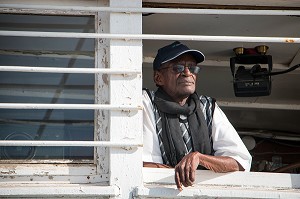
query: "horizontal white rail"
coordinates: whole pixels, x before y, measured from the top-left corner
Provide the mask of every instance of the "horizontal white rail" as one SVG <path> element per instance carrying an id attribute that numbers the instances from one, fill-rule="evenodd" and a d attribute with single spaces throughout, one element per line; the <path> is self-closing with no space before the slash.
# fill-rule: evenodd
<path id="1" fill-rule="evenodd" d="M 0 146 L 65 146 L 84 147 L 110 147 L 114 148 L 127 147 L 142 147 L 143 145 L 144 144 L 131 142 L 124 140 L 123 142 L 103 141 L 51 141 L 23 140 L 0 140 Z"/>
<path id="2" fill-rule="evenodd" d="M 86 110 L 94 110 L 98 109 L 107 110 L 142 110 L 142 106 L 126 105 L 119 105 L 99 104 L 51 104 L 31 103 L 0 103 L 0 109 L 67 109 Z"/>
<path id="3" fill-rule="evenodd" d="M 129 13 L 127 14 L 134 13 L 150 13 L 173 14 L 194 14 L 213 15 L 211 14 L 218 15 L 263 15 L 261 16 L 269 15 L 273 16 L 274 15 L 286 16 L 287 15 L 300 15 L 300 10 L 258 10 L 242 9 L 244 10 L 236 9 L 182 9 L 184 8 L 179 9 L 173 8 L 130 8 L 104 7 L 100 7 L 66 6 L 62 6 L 40 5 L 36 5 L 14 4 L 0 4 L 0 8 L 21 9 L 32 9 L 55 10 L 66 10 L 79 11 L 102 12 L 106 12 Z"/>
<path id="4" fill-rule="evenodd" d="M 202 63 L 203 66 L 218 67 L 226 67 L 226 68 L 230 65 L 230 61 L 223 61 L 219 60 L 217 61 L 206 59 L 205 62 Z M 288 69 L 289 65 L 287 64 L 277 63 L 273 63 L 272 69 L 279 70 L 284 70 Z M 152 67 L 152 64 L 154 60 L 154 57 L 144 56 L 143 59 L 143 63 L 150 63 L 150 64 L 144 66 L 147 67 Z M 289 74 L 296 73 L 294 72 L 299 72 L 300 68 L 298 68 L 288 73 Z"/>
<path id="5" fill-rule="evenodd" d="M 137 74 L 141 73 L 141 71 L 135 70 L 131 70 L 119 68 L 120 69 L 100 68 L 70 68 L 50 67 L 37 67 L 19 66 L 0 66 L 0 71 L 22 72 L 36 72 L 55 73 L 72 73 L 91 74 L 99 73 L 112 74 Z"/>
<path id="6" fill-rule="evenodd" d="M 218 105 L 221 107 L 235 107 L 240 108 L 263 109 L 288 110 L 300 110 L 300 104 L 279 104 L 261 103 L 243 102 L 233 102 L 221 101 L 217 101 Z"/>
<path id="7" fill-rule="evenodd" d="M 142 110 L 142 106 L 126 105 L 120 105 L 98 104 L 52 104 L 30 103 L 0 103 L 0 109 L 65 109 L 88 110 L 94 110 L 98 109 L 107 110 Z M 218 101 L 218 105 L 221 107 L 230 107 L 247 108 L 266 109 L 289 110 L 300 110 L 300 105 L 298 104 L 271 104 L 263 103 L 241 102 L 236 102 Z"/>
<path id="8" fill-rule="evenodd" d="M 217 36 L 195 35 L 171 35 L 149 34 L 118 34 L 96 33 L 85 33 L 63 32 L 47 32 L 25 31 L 0 31 L 0 36 L 13 36 L 36 37 L 43 37 L 66 38 L 99 38 L 114 39 L 137 40 L 141 39 L 146 40 L 179 40 L 202 41 L 216 41 L 239 42 L 259 42 L 280 43 L 300 43 L 300 38 L 276 37 L 256 37 L 234 36 Z"/>

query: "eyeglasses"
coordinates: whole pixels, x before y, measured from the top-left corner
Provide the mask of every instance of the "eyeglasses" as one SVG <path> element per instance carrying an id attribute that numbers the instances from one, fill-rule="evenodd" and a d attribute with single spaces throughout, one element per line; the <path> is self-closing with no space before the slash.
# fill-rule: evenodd
<path id="1" fill-rule="evenodd" d="M 161 68 L 160 70 L 171 68 L 172 68 L 172 70 L 176 73 L 182 73 L 184 71 L 185 67 L 187 67 L 191 73 L 196 74 L 200 71 L 200 67 L 196 65 L 194 66 L 195 65 L 189 66 L 182 65 L 180 64 L 176 64 L 178 65 L 174 65 L 169 67 Z"/>

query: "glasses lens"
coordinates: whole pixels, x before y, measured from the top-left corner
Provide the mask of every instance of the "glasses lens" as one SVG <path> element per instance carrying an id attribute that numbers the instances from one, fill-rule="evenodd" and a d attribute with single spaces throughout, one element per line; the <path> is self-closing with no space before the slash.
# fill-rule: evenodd
<path id="1" fill-rule="evenodd" d="M 185 67 L 184 65 L 174 65 L 173 67 L 173 71 L 177 73 L 182 73 L 184 71 Z M 198 66 L 190 66 L 188 67 L 190 72 L 194 74 L 196 74 L 200 71 L 200 67 Z"/>
<path id="2" fill-rule="evenodd" d="M 190 72 L 196 74 L 200 71 L 200 67 L 198 66 L 190 66 L 189 68 Z"/>
<path id="3" fill-rule="evenodd" d="M 182 73 L 184 70 L 185 66 L 183 65 L 174 65 L 173 67 L 173 71 L 177 73 Z"/>

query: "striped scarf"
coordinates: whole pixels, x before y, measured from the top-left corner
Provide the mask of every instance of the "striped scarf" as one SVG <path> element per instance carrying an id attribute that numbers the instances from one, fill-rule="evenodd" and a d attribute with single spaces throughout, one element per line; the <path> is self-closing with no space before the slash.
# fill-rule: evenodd
<path id="1" fill-rule="evenodd" d="M 198 95 L 195 93 L 191 95 L 184 106 L 180 106 L 179 104 L 172 101 L 171 97 L 166 94 L 163 90 L 159 88 L 155 93 L 153 101 L 154 107 L 154 112 L 156 120 L 156 128 L 158 137 L 163 160 L 165 165 L 166 164 L 174 167 L 187 154 L 187 150 L 186 145 L 183 138 L 182 133 L 180 126 L 180 120 L 179 115 L 183 115 L 187 117 L 187 124 L 189 128 L 192 145 L 192 151 L 199 151 L 200 153 L 212 155 L 214 153 L 212 148 L 211 129 L 211 121 L 212 117 L 208 117 L 204 115 L 200 107 L 200 101 Z M 206 122 L 210 119 L 210 123 Z"/>

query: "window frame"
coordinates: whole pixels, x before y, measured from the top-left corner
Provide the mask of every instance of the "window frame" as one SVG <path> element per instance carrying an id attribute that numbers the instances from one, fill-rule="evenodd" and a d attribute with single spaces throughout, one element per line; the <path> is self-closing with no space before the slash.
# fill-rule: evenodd
<path id="1" fill-rule="evenodd" d="M 142 168 L 141 137 L 142 123 L 139 125 L 129 121 L 138 120 L 142 121 L 142 108 L 140 96 L 142 91 L 141 80 L 142 50 L 142 46 L 141 39 L 135 39 L 131 41 L 120 39 L 124 36 L 109 37 L 113 33 L 119 33 L 123 31 L 115 21 L 124 20 L 128 23 L 130 21 L 132 27 L 127 30 L 141 34 L 141 13 L 137 14 L 123 13 L 115 13 L 110 9 L 119 5 L 117 0 L 110 0 L 110 7 L 102 7 L 96 11 L 86 11 L 84 2 L 79 1 L 80 6 L 78 8 L 69 1 L 68 2 L 77 9 L 72 10 L 61 1 L 62 7 L 58 6 L 57 10 L 51 10 L 46 6 L 25 4 L 16 7 L 9 5 L 9 9 L 0 7 L 0 12 L 18 14 L 73 15 L 92 15 L 96 18 L 95 23 L 96 33 L 91 34 L 85 33 L 78 33 L 79 37 L 95 38 L 95 71 L 91 73 L 98 73 L 95 84 L 95 104 L 88 105 L 89 109 L 95 109 L 95 141 L 86 145 L 90 146 L 94 146 L 95 152 L 94 164 L 37 164 L 20 164 L 0 165 L 0 169 L 3 169 L 4 178 L 0 181 L 0 195 L 7 195 L 1 191 L 7 184 L 14 183 L 16 187 L 26 184 L 32 188 L 31 184 L 39 184 L 39 187 L 43 187 L 43 184 L 54 185 L 63 183 L 69 185 L 56 188 L 64 192 L 68 191 L 68 187 L 77 183 L 81 186 L 73 188 L 81 195 L 87 196 L 94 193 L 81 193 L 82 187 L 85 183 L 94 186 L 101 185 L 95 195 L 99 195 L 120 196 L 120 183 L 129 188 L 123 188 L 125 194 L 133 184 L 142 184 L 142 178 L 141 174 Z M 128 183 L 127 179 L 119 177 L 127 174 L 120 167 L 131 170 L 133 167 L 140 171 L 133 174 L 140 180 Z M 103 4 L 107 5 L 107 1 L 96 0 L 88 3 L 88 5 L 96 7 Z M 124 5 L 141 6 L 141 1 L 137 0 L 131 1 L 124 1 Z M 111 92 L 119 91 L 120 87 L 119 82 L 126 90 L 117 96 L 110 95 Z M 33 192 L 39 192 L 38 196 L 44 196 L 48 193 L 43 193 L 36 187 Z M 120 57 L 118 52 L 120 49 L 125 50 L 124 56 Z M 104 37 L 96 35 L 103 32 L 108 32 Z M 124 131 L 118 125 L 127 127 L 128 130 Z M 22 193 L 15 189 L 17 196 Z M 117 59 L 120 63 L 109 61 Z M 46 144 L 54 144 L 49 141 L 45 141 Z M 125 158 L 119 159 L 120 155 Z M 137 165 L 135 161 L 141 162 Z M 56 9 L 56 4 L 52 9 Z M 67 108 L 72 109 L 72 105 Z M 96 191 L 90 187 L 91 191 Z M 124 156 L 125 152 L 129 155 Z M 79 143 L 80 146 L 85 143 Z M 97 96 L 101 96 L 100 100 Z M 101 98 L 104 96 L 108 98 Z M 73 192 L 69 190 L 72 195 Z"/>
<path id="2" fill-rule="evenodd" d="M 71 160 L 59 160 L 55 159 L 43 160 L 21 160 L 19 164 L 18 161 L 13 161 L 7 160 L 0 164 L 0 169 L 4 177 L 6 176 L 12 179 L 16 182 L 21 181 L 28 183 L 34 183 L 48 181 L 51 183 L 67 182 L 72 183 L 103 183 L 108 184 L 109 177 L 108 170 L 108 161 L 103 161 L 103 159 L 107 159 L 108 155 L 107 150 L 102 147 L 94 147 L 94 160 L 91 162 L 86 162 L 84 161 L 75 163 Z M 91 11 L 83 11 L 61 10 L 48 10 L 36 9 L 32 10 L 16 9 L 11 9 L 7 11 L 6 9 L 0 9 L 1 13 L 6 14 L 32 14 L 58 16 L 62 15 L 65 16 L 93 16 L 94 20 L 95 32 L 103 30 L 97 22 L 99 19 L 99 15 L 103 15 L 102 13 Z M 101 68 L 99 60 L 99 56 L 103 56 L 101 51 L 99 53 L 99 39 L 95 39 L 95 59 L 94 64 L 95 68 Z M 98 125 L 94 127 L 94 141 L 97 141 L 100 136 L 96 133 L 99 133 L 99 119 L 97 115 L 98 110 L 94 110 L 94 123 Z M 97 99 L 96 93 L 100 93 L 96 90 L 100 86 L 96 86 L 97 82 L 95 82 L 95 99 Z M 99 158 L 102 158 L 101 166 L 96 163 L 99 162 Z M 95 74 L 95 79 L 96 77 L 102 74 Z M 100 138 L 100 139 L 107 140 L 107 138 Z"/>

